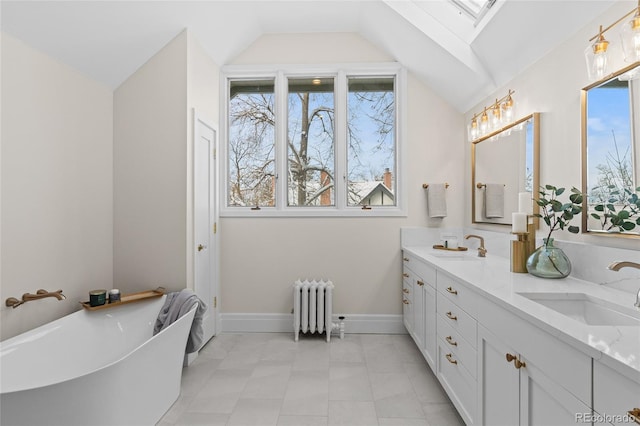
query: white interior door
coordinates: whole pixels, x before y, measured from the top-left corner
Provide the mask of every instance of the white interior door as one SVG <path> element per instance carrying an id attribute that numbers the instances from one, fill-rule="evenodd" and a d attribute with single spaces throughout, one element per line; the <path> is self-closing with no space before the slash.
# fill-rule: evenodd
<path id="1" fill-rule="evenodd" d="M 203 344 L 213 337 L 216 329 L 217 301 L 217 243 L 216 226 L 217 214 L 216 191 L 216 166 L 215 155 L 217 132 L 215 128 L 194 114 L 194 216 L 194 242 L 195 246 L 194 255 L 194 292 L 208 305 L 208 309 L 203 319 L 204 337 Z"/>

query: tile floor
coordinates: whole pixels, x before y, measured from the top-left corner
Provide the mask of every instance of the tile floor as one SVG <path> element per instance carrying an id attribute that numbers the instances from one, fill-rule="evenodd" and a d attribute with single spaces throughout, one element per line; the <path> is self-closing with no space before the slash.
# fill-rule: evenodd
<path id="1" fill-rule="evenodd" d="M 382 426 L 443 426 L 464 424 L 412 340 L 408 335 L 347 334 L 343 340 L 333 336 L 330 343 L 319 337 L 301 336 L 299 342 L 293 342 L 293 333 L 253 333 L 249 334 L 222 334 L 213 338 L 202 350 L 192 365 L 183 371 L 181 395 L 157 426 L 197 425 L 260 426 L 278 425 L 301 426 L 309 425 Z"/>

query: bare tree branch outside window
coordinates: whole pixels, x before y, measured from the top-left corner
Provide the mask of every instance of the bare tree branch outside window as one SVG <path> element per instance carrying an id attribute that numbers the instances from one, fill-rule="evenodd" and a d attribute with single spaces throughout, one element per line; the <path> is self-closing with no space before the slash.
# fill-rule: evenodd
<path id="1" fill-rule="evenodd" d="M 315 79 L 304 78 L 300 79 L 289 79 L 288 88 L 288 206 L 329 205 L 334 205 L 334 200 L 332 188 L 334 180 L 335 158 L 334 141 L 335 137 L 334 120 L 334 85 L 333 78 Z"/>
<path id="2" fill-rule="evenodd" d="M 376 77 L 358 78 L 349 78 L 348 111 L 348 202 L 349 206 L 360 205 L 395 205 L 395 164 L 395 108 L 394 79 L 390 77 Z"/>
<path id="3" fill-rule="evenodd" d="M 228 206 L 275 206 L 275 106 L 274 83 L 272 79 L 264 81 L 232 81 L 230 85 L 229 119 L 228 194 Z"/>
<path id="4" fill-rule="evenodd" d="M 286 124 L 287 182 L 287 207 L 335 206 L 336 169 L 335 96 L 333 77 L 288 78 L 287 117 L 278 118 L 275 114 L 275 80 L 230 80 L 227 206 L 274 206 L 276 198 L 276 143 L 275 134 L 276 122 Z M 347 205 L 396 205 L 395 176 L 396 172 L 395 109 L 394 77 L 350 77 L 348 81 L 347 116 L 347 140 L 342 142 L 342 149 L 346 149 L 347 160 L 346 183 Z"/>

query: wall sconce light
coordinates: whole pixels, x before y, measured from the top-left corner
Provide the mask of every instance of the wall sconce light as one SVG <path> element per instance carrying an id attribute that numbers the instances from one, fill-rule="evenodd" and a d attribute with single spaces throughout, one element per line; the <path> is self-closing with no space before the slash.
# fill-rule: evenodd
<path id="1" fill-rule="evenodd" d="M 468 127 L 468 137 L 469 141 L 473 141 L 499 129 L 512 122 L 514 115 L 515 104 L 512 95 L 516 92 L 510 89 L 508 94 L 500 99 L 497 99 L 493 104 L 484 107 L 483 111 L 474 115 Z M 491 113 L 491 119 L 489 116 Z"/>
<path id="2" fill-rule="evenodd" d="M 607 64 L 608 62 L 607 51 L 609 43 L 605 38 L 603 34 L 625 20 L 633 14 L 632 20 L 625 22 L 620 34 L 624 56 L 624 60 L 631 63 L 640 61 L 640 0 L 638 0 L 638 6 L 604 29 L 600 26 L 598 34 L 589 39 L 590 44 L 585 51 L 585 57 L 587 64 L 588 75 L 590 80 L 598 80 L 603 78 L 607 73 Z"/>

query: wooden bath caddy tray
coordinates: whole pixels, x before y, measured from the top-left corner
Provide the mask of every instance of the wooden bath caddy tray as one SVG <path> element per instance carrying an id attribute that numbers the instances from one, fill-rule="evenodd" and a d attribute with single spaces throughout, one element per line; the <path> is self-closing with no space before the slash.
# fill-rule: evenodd
<path id="1" fill-rule="evenodd" d="M 121 299 L 119 302 L 107 303 L 103 305 L 95 306 L 91 306 L 89 302 L 80 302 L 82 306 L 86 309 L 91 311 L 105 309 L 118 306 L 125 304 L 137 302 L 145 300 L 162 296 L 165 292 L 165 288 L 161 287 L 156 288 L 158 289 L 139 292 L 126 295 L 121 295 Z"/>
<path id="2" fill-rule="evenodd" d="M 467 251 L 468 249 L 469 248 L 465 247 L 460 246 L 456 248 L 448 248 L 443 245 L 434 245 L 433 247 L 434 249 L 452 251 Z"/>

